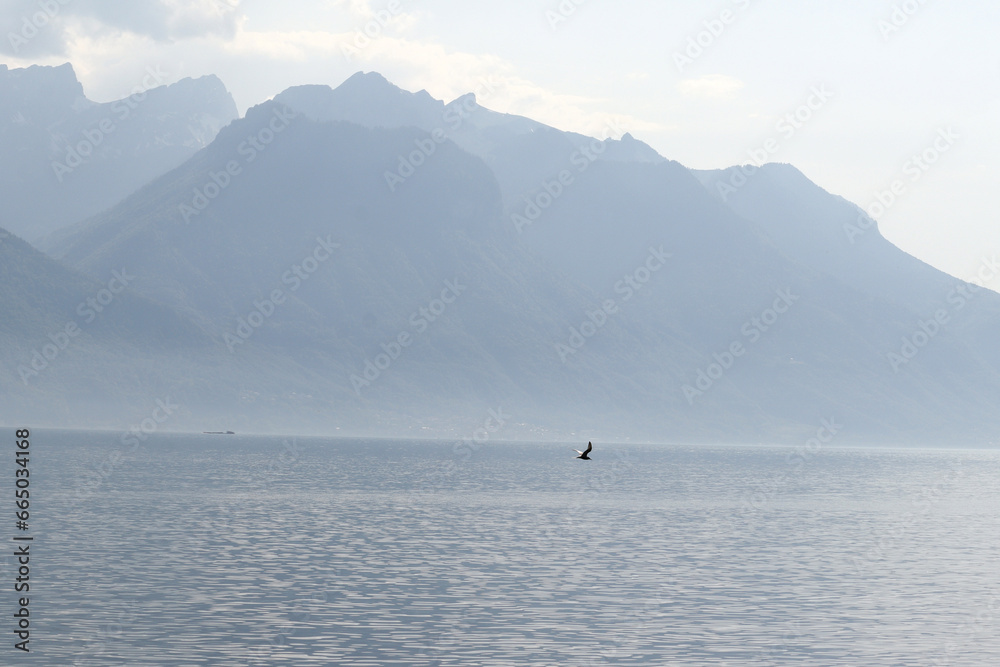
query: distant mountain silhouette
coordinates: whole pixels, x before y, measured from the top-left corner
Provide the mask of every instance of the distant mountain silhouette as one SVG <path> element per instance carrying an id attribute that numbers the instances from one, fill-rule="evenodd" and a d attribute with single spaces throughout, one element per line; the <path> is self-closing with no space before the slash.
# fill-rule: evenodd
<path id="1" fill-rule="evenodd" d="M 338 88 L 298 85 L 223 128 L 210 145 L 109 209 L 52 237 L 46 248 L 71 268 L 100 281 L 121 266 L 137 267 L 129 290 L 175 314 L 191 334 L 176 336 L 177 367 L 200 368 L 184 386 L 193 423 L 239 424 L 240 433 L 259 429 L 452 434 L 498 405 L 528 434 L 568 434 L 586 427 L 608 440 L 619 436 L 674 441 L 802 441 L 834 419 L 840 441 L 975 443 L 990 438 L 1000 423 L 1000 365 L 993 347 L 1000 296 L 981 289 L 959 309 L 951 291 L 968 286 L 923 264 L 889 244 L 872 225 L 852 244 L 843 226 L 859 219 L 859 207 L 823 191 L 790 165 L 767 165 L 725 198 L 717 187 L 731 172 L 692 172 L 624 132 L 593 139 L 487 109 L 467 95 L 447 104 L 422 93 L 404 92 L 376 74 L 356 74 Z M 151 363 L 135 393 L 152 397 L 178 370 Z M 162 354 L 165 344 L 136 335 L 122 365 Z M 82 385 L 67 378 L 50 392 L 63 400 Z"/>
<path id="2" fill-rule="evenodd" d="M 0 64 L 0 198 L 4 203 L 0 223 L 14 233 L 33 241 L 110 207 L 153 178 L 177 166 L 213 140 L 217 131 L 239 115 L 231 96 L 216 76 L 182 80 L 169 86 L 164 85 L 169 74 L 149 67 L 129 97 L 101 104 L 88 100 L 69 63 L 58 67 L 35 66 L 12 70 Z"/>
<path id="3" fill-rule="evenodd" d="M 217 373 L 209 370 L 209 359 L 217 355 L 210 335 L 170 308 L 135 294 L 130 287 L 139 266 L 128 261 L 98 278 L 87 277 L 42 254 L 15 235 L 0 229 L 0 308 L 4 314 L 0 321 L 0 419 L 28 422 L 97 427 L 110 425 L 132 410 L 142 413 L 157 398 L 177 396 L 177 387 Z"/>

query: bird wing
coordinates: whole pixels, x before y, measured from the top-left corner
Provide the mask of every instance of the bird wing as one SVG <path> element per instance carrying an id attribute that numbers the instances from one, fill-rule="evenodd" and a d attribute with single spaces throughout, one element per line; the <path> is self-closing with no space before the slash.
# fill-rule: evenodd
<path id="1" fill-rule="evenodd" d="M 584 452 L 583 452 L 579 450 L 574 449 L 576 448 L 571 448 L 572 450 L 578 454 L 583 455 Z"/>
<path id="2" fill-rule="evenodd" d="M 593 447 L 591 442 L 588 442 L 588 446 L 584 453 L 588 454 L 592 451 L 592 447 Z"/>

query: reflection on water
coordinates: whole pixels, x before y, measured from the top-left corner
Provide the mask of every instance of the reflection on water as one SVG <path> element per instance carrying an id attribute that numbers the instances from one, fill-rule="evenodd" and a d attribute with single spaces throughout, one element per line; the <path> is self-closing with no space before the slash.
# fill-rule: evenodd
<path id="1" fill-rule="evenodd" d="M 565 445 L 484 445 L 463 457 L 445 443 L 161 435 L 117 457 L 117 435 L 49 431 L 34 437 L 32 653 L 24 663 L 39 665 L 860 665 L 993 665 L 1000 654 L 1000 525 L 1000 456 L 990 452 L 825 450 L 791 462 L 787 449 L 598 446 L 590 463 L 577 460 Z M 11 581 L 9 557 L 2 578 Z"/>

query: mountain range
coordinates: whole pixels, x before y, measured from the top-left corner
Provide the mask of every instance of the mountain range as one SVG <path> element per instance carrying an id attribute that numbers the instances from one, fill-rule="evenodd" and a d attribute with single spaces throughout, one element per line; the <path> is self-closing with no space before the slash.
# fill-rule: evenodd
<path id="1" fill-rule="evenodd" d="M 95 142 L 91 157 L 59 180 L 51 164 L 79 138 L 95 137 L 114 106 L 89 103 L 69 67 L 0 70 L 2 167 L 11 198 L 2 244 L 0 420 L 118 428 L 137 422 L 167 398 L 179 406 L 163 428 L 423 436 L 470 435 L 492 414 L 507 415 L 499 437 L 626 439 L 666 442 L 801 442 L 834 422 L 839 440 L 957 445 L 989 443 L 1000 423 L 1000 355 L 994 342 L 1000 321 L 1000 295 L 930 268 L 892 245 L 859 207 L 820 188 L 790 164 L 745 165 L 714 171 L 688 170 L 615 126 L 596 139 L 487 109 L 471 93 L 446 104 L 424 92 L 404 92 L 376 73 L 358 73 L 339 86 L 294 86 L 237 118 L 232 99 L 214 76 L 150 89 L 132 117 Z"/>
<path id="2" fill-rule="evenodd" d="M 0 156 L 0 197 L 4 203 L 0 226 L 33 242 L 49 233 L 85 219 L 119 202 L 145 183 L 184 162 L 214 139 L 217 131 L 239 116 L 233 99 L 218 78 L 183 79 L 171 85 L 162 85 L 168 74 L 150 66 L 129 97 L 101 104 L 87 99 L 70 64 L 57 67 L 36 66 L 12 70 L 0 64 Z"/>

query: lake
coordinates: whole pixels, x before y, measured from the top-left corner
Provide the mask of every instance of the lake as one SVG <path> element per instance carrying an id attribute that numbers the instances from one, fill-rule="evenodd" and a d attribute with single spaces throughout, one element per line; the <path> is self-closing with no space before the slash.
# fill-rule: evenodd
<path id="1" fill-rule="evenodd" d="M 2 664 L 67 665 L 996 665 L 1000 656 L 1000 455 L 997 451 L 615 445 L 595 444 L 591 462 L 577 460 L 566 444 L 496 443 L 457 448 L 450 442 L 162 434 L 124 442 L 120 433 L 38 430 L 31 434 L 31 653 L 14 651 L 13 548 L 1 560 L 6 645 L 0 648 Z M 3 497 L 13 497 L 13 464 L 1 465 Z"/>

